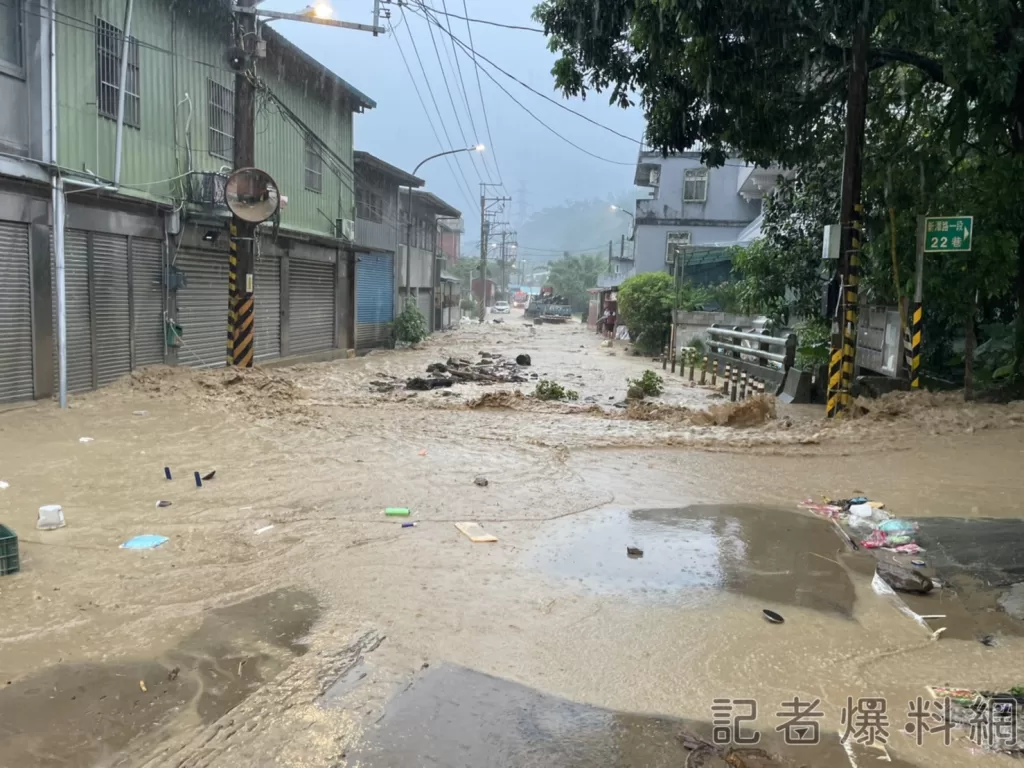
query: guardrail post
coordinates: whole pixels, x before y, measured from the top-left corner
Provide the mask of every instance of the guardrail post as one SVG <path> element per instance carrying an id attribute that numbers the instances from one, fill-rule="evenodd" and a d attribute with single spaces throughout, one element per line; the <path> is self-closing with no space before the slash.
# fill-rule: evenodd
<path id="1" fill-rule="evenodd" d="M 797 349 L 797 336 L 794 334 L 788 334 L 786 338 L 785 351 L 785 357 L 784 368 L 787 373 L 789 369 L 795 365 L 795 357 Z"/>
<path id="2" fill-rule="evenodd" d="M 704 355 L 700 379 L 700 385 L 705 386 L 707 370 L 708 368 L 708 357 Z"/>

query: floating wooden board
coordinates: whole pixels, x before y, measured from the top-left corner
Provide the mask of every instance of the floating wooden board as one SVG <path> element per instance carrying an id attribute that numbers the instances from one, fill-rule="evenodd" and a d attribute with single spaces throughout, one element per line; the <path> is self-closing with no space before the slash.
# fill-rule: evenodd
<path id="1" fill-rule="evenodd" d="M 486 533 L 478 523 L 474 522 L 460 522 L 455 524 L 456 528 L 474 543 L 490 543 L 497 542 L 498 538 L 491 534 Z"/>

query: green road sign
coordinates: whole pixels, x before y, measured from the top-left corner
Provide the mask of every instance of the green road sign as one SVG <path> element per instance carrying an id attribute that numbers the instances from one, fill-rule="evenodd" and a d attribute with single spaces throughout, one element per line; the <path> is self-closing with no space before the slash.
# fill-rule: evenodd
<path id="1" fill-rule="evenodd" d="M 973 216 L 952 216 L 948 217 L 926 217 L 924 252 L 967 252 L 971 250 L 971 246 L 973 234 Z"/>

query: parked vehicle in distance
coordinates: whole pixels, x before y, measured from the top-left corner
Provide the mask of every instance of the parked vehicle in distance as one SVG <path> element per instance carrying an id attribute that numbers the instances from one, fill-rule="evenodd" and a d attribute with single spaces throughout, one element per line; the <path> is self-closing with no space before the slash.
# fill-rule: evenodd
<path id="1" fill-rule="evenodd" d="M 529 295 L 524 291 L 518 290 L 513 294 L 512 305 L 515 308 L 525 308 L 529 299 Z"/>
<path id="2" fill-rule="evenodd" d="M 495 314 L 510 314 L 510 304 L 506 301 L 498 301 L 491 307 L 491 312 Z"/>

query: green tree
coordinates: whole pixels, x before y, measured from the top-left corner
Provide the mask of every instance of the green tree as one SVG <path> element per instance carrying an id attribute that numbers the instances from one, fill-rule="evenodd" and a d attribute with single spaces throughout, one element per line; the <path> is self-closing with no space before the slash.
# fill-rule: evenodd
<path id="1" fill-rule="evenodd" d="M 618 308 L 620 316 L 628 327 L 638 350 L 645 353 L 659 352 L 667 339 L 671 325 L 671 314 L 673 309 L 675 288 L 673 278 L 666 273 L 652 272 L 634 276 L 624 281 L 618 290 Z"/>
<path id="2" fill-rule="evenodd" d="M 648 122 L 647 142 L 669 152 L 699 146 L 708 165 L 721 165 L 730 151 L 763 165 L 776 163 L 808 169 L 822 146 L 834 145 L 843 120 L 854 30 L 862 23 L 868 33 L 873 100 L 880 79 L 901 80 L 908 94 L 920 94 L 929 108 L 918 111 L 916 121 L 923 131 L 905 139 L 923 150 L 920 158 L 901 152 L 889 156 L 890 166 L 917 162 L 922 188 L 928 178 L 968 162 L 971 151 L 980 154 L 976 168 L 991 167 L 996 158 L 1015 168 L 1024 156 L 1024 9 L 1021 0 L 821 0 L 651 0 L 544 0 L 534 11 L 560 57 L 552 70 L 557 84 L 567 95 L 586 95 L 590 90 L 611 91 L 611 101 L 627 107 L 638 92 Z M 1024 194 L 1019 183 L 1004 188 L 993 214 L 1005 213 L 1000 230 L 1012 233 L 1017 312 L 1017 376 L 1024 377 L 1024 228 L 1013 212 L 1024 210 Z M 910 218 L 945 200 L 920 189 L 913 205 L 893 208 Z M 872 104 L 876 119 L 896 131 L 910 109 L 889 103 L 886 117 Z M 944 145 L 948 163 L 930 168 L 920 163 Z M 1006 271 L 994 263 L 982 282 Z M 869 126 L 868 147 L 876 140 Z M 971 294 L 961 281 L 960 294 Z"/>
<path id="3" fill-rule="evenodd" d="M 607 258 L 599 255 L 585 254 L 583 255 L 568 255 L 559 260 L 550 263 L 547 281 L 554 289 L 555 293 L 564 297 L 570 302 L 574 311 L 580 312 L 589 305 L 589 297 L 588 289 L 596 287 L 598 278 L 607 271 Z"/>

